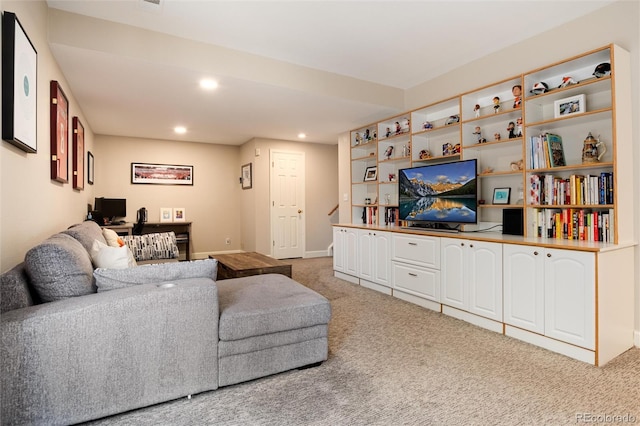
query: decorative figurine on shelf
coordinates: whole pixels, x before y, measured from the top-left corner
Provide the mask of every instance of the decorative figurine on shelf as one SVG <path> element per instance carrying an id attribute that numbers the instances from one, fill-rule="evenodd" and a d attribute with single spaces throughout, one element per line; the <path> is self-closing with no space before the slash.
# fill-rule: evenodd
<path id="1" fill-rule="evenodd" d="M 499 132 L 495 132 L 497 133 L 494 133 L 494 140 L 497 141 L 501 140 L 501 134 Z"/>
<path id="2" fill-rule="evenodd" d="M 460 119 L 458 115 L 452 115 L 446 120 L 445 125 L 450 125 L 456 123 L 458 123 Z"/>
<path id="3" fill-rule="evenodd" d="M 356 132 L 355 137 L 355 144 L 356 146 L 361 144 L 363 141 L 362 137 L 359 132 Z"/>
<path id="4" fill-rule="evenodd" d="M 522 89 L 521 85 L 514 85 L 512 88 L 512 93 L 514 97 L 514 101 L 513 108 L 516 109 L 521 107 L 522 98 L 521 97 L 522 93 Z"/>
<path id="5" fill-rule="evenodd" d="M 487 167 L 489 166 L 485 167 L 486 168 L 482 170 L 481 174 L 489 174 L 493 172 L 495 170 L 491 167 Z"/>
<path id="6" fill-rule="evenodd" d="M 389 173 L 388 178 L 389 176 L 389 182 L 395 182 L 396 180 L 396 174 L 394 173 Z"/>
<path id="7" fill-rule="evenodd" d="M 523 161 L 521 158 L 520 160 L 512 162 L 510 164 L 511 169 L 515 171 L 518 170 L 522 170 L 523 168 Z"/>
<path id="8" fill-rule="evenodd" d="M 493 98 L 493 102 L 494 106 L 493 106 L 495 115 L 496 114 L 499 113 L 501 109 L 500 100 L 500 98 L 496 96 L 496 97 Z"/>
<path id="9" fill-rule="evenodd" d="M 411 152 L 410 153 L 410 148 L 407 144 L 403 145 L 402 156 L 405 157 L 409 157 Z"/>
<path id="10" fill-rule="evenodd" d="M 429 151 L 425 149 L 419 152 L 419 159 L 422 160 L 428 159 L 431 158 L 431 155 Z"/>
<path id="11" fill-rule="evenodd" d="M 544 93 L 548 91 L 548 86 L 546 83 L 542 82 L 538 82 L 533 85 L 531 90 L 530 92 L 535 95 L 538 95 Z"/>
<path id="12" fill-rule="evenodd" d="M 395 122 L 395 131 L 396 135 L 402 133 L 402 129 L 400 124 L 399 122 Z"/>
<path id="13" fill-rule="evenodd" d="M 405 129 L 406 132 L 409 132 L 410 130 L 410 119 L 408 118 L 404 118 L 402 121 L 402 128 Z"/>
<path id="14" fill-rule="evenodd" d="M 462 144 L 458 143 L 454 145 L 453 148 L 452 154 L 460 154 L 461 150 L 461 145 Z"/>
<path id="15" fill-rule="evenodd" d="M 509 122 L 508 125 L 507 129 L 508 133 L 508 138 L 510 139 L 515 138 L 517 137 L 515 127 L 515 123 L 513 122 Z"/>
<path id="16" fill-rule="evenodd" d="M 478 104 L 476 104 L 473 110 L 475 114 L 475 116 L 477 119 L 480 115 L 480 105 Z"/>
<path id="17" fill-rule="evenodd" d="M 388 205 L 390 204 L 391 196 L 389 193 L 386 193 L 385 196 L 385 204 Z"/>
<path id="18" fill-rule="evenodd" d="M 450 143 L 444 143 L 442 147 L 442 155 L 445 156 L 452 155 L 453 153 L 453 145 Z"/>
<path id="19" fill-rule="evenodd" d="M 568 86 L 577 84 L 577 82 L 571 77 L 566 77 L 566 76 L 562 78 L 562 81 L 558 88 L 563 88 L 568 87 Z"/>
<path id="20" fill-rule="evenodd" d="M 366 129 L 364 135 L 364 139 L 367 143 L 368 142 L 371 140 L 370 134 L 370 130 L 368 129 Z"/>
<path id="21" fill-rule="evenodd" d="M 474 129 L 474 130 L 473 134 L 476 135 L 477 141 L 477 143 L 485 143 L 486 141 L 486 139 L 482 137 L 481 128 L 478 126 L 477 125 Z"/>
<path id="22" fill-rule="evenodd" d="M 375 142 L 377 139 L 377 131 L 374 130 L 373 135 L 372 137 Z"/>
<path id="23" fill-rule="evenodd" d="M 428 121 L 427 121 L 423 123 L 423 128 L 426 129 L 432 129 L 433 127 L 432 123 L 431 123 Z"/>
<path id="24" fill-rule="evenodd" d="M 387 138 L 390 137 L 391 133 L 391 131 L 390 127 L 387 127 L 386 130 L 386 136 Z"/>
<path id="25" fill-rule="evenodd" d="M 392 145 L 388 147 L 385 152 L 384 155 L 388 161 L 389 158 L 390 159 L 393 153 L 394 149 L 394 148 Z"/>
<path id="26" fill-rule="evenodd" d="M 517 137 L 522 137 L 523 120 L 522 117 L 519 117 L 516 122 L 517 128 L 516 133 Z"/>
<path id="27" fill-rule="evenodd" d="M 597 65 L 595 69 L 593 74 L 596 78 L 600 78 L 609 75 L 611 72 L 611 67 L 610 63 L 602 63 L 598 65 Z"/>
<path id="28" fill-rule="evenodd" d="M 582 160 L 583 163 L 596 163 L 600 161 L 602 157 L 607 151 L 605 144 L 598 139 L 594 138 L 590 132 L 584 142 L 583 141 Z"/>

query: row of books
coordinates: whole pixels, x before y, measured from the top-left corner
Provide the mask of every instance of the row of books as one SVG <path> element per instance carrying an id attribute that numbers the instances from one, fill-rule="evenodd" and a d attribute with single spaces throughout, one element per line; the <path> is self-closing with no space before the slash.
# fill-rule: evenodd
<path id="1" fill-rule="evenodd" d="M 377 219 L 376 221 L 377 213 L 377 207 L 373 206 L 369 206 L 363 208 L 362 218 L 363 224 L 377 224 Z"/>
<path id="2" fill-rule="evenodd" d="M 570 240 L 609 242 L 614 242 L 614 214 L 612 209 L 601 211 L 591 211 L 587 209 L 535 209 L 532 220 L 534 236 Z"/>
<path id="3" fill-rule="evenodd" d="M 566 163 L 561 136 L 550 133 L 545 133 L 538 136 L 533 136 L 529 138 L 527 149 L 529 161 L 528 168 L 532 169 L 549 168 L 566 166 Z"/>
<path id="4" fill-rule="evenodd" d="M 614 196 L 614 187 L 613 172 L 602 172 L 598 175 L 579 175 L 573 174 L 567 178 L 555 176 L 551 174 L 535 175 L 530 175 L 530 204 L 535 205 L 602 205 L 613 204 Z"/>
<path id="5" fill-rule="evenodd" d="M 384 222 L 385 225 L 389 225 L 398 224 L 399 220 L 399 211 L 397 207 L 385 207 Z"/>

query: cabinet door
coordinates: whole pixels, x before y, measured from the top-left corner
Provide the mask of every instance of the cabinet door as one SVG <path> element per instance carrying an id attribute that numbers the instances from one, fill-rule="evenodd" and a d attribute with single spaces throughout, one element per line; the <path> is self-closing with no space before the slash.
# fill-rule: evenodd
<path id="1" fill-rule="evenodd" d="M 468 286 L 465 285 L 466 274 L 465 261 L 465 253 L 468 243 L 464 240 L 445 238 L 441 238 L 441 303 L 467 311 L 469 306 L 468 297 Z"/>
<path id="2" fill-rule="evenodd" d="M 344 228 L 334 227 L 333 230 L 333 267 L 334 271 L 344 272 L 344 265 L 345 247 L 344 249 L 345 234 L 346 232 Z"/>
<path id="3" fill-rule="evenodd" d="M 373 281 L 373 261 L 374 239 L 373 232 L 368 230 L 359 230 L 358 235 L 358 276 L 369 281 Z"/>
<path id="4" fill-rule="evenodd" d="M 391 248 L 390 233 L 375 231 L 373 239 L 374 247 L 374 256 L 372 260 L 373 266 L 373 282 L 390 287 L 391 287 L 390 273 L 391 263 Z"/>
<path id="5" fill-rule="evenodd" d="M 392 262 L 392 272 L 394 289 L 437 302 L 440 302 L 440 271 L 399 262 Z"/>
<path id="6" fill-rule="evenodd" d="M 545 335 L 592 350 L 595 350 L 595 254 L 591 253 L 552 249 L 547 249 L 545 257 L 545 287 L 544 291 L 545 301 Z"/>
<path id="7" fill-rule="evenodd" d="M 469 297 L 469 311 L 475 314 L 498 321 L 503 321 L 502 296 L 502 244 L 476 241 L 465 241 L 467 246 L 465 263 L 467 267 L 467 278 Z"/>
<path id="8" fill-rule="evenodd" d="M 505 244 L 503 248 L 503 260 L 504 266 L 503 271 L 504 323 L 544 335 L 544 248 Z"/>
<path id="9" fill-rule="evenodd" d="M 358 237 L 357 230 L 352 228 L 346 228 L 344 246 L 345 251 L 344 262 L 344 272 L 350 275 L 357 276 L 358 274 Z"/>

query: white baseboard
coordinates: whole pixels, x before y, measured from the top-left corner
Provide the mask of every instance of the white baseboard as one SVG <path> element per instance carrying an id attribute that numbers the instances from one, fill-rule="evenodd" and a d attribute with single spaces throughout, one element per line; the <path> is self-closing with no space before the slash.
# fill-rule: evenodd
<path id="1" fill-rule="evenodd" d="M 328 256 L 327 251 L 328 250 L 320 250 L 316 251 L 309 251 L 305 252 L 304 257 L 305 258 L 311 258 L 326 257 Z"/>
<path id="2" fill-rule="evenodd" d="M 240 253 L 245 252 L 242 250 L 230 250 L 226 251 L 221 251 L 207 252 L 191 253 L 191 258 L 192 260 L 205 259 L 209 258 L 209 255 L 223 254 L 227 254 Z"/>

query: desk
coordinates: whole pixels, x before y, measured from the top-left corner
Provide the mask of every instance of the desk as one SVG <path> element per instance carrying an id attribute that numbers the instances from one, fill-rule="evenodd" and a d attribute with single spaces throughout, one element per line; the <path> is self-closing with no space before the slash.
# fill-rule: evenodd
<path id="1" fill-rule="evenodd" d="M 173 231 L 176 236 L 178 246 L 185 246 L 186 261 L 190 261 L 190 242 L 191 226 L 192 222 L 146 222 L 143 227 L 142 234 L 169 232 Z"/>
<path id="2" fill-rule="evenodd" d="M 126 224 L 116 225 L 104 225 L 101 227 L 113 230 L 119 235 L 132 235 L 132 231 L 133 225 L 132 223 L 124 223 Z"/>

